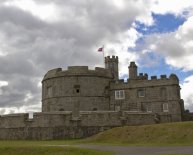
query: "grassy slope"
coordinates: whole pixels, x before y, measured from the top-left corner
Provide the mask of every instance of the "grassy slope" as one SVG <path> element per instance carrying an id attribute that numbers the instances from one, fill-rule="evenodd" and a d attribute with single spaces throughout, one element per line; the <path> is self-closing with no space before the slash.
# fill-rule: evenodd
<path id="1" fill-rule="evenodd" d="M 142 145 L 172 145 L 193 145 L 193 122 L 180 122 L 178 123 L 158 124 L 154 125 L 134 126 L 127 126 L 114 128 L 110 130 L 103 132 L 88 138 L 87 139 L 82 141 L 82 142 L 97 143 L 107 143 L 116 144 L 137 145 L 135 144 Z"/>

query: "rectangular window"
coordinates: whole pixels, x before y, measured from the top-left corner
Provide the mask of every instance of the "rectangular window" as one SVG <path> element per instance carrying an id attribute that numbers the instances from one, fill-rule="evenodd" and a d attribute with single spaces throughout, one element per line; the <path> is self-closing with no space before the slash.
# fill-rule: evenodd
<path id="1" fill-rule="evenodd" d="M 125 99 L 125 95 L 124 90 L 116 90 L 115 93 L 115 99 Z"/>
<path id="2" fill-rule="evenodd" d="M 163 112 L 168 112 L 169 111 L 168 104 L 169 103 L 164 103 L 163 106 Z"/>
<path id="3" fill-rule="evenodd" d="M 30 120 L 34 118 L 33 113 L 34 112 L 29 112 L 28 115 L 28 119 L 30 119 Z"/>
<path id="4" fill-rule="evenodd" d="M 149 103 L 147 103 L 146 108 L 147 112 L 152 112 L 152 105 Z"/>
<path id="5" fill-rule="evenodd" d="M 138 91 L 138 97 L 145 97 L 145 89 L 141 89 L 139 90 Z"/>

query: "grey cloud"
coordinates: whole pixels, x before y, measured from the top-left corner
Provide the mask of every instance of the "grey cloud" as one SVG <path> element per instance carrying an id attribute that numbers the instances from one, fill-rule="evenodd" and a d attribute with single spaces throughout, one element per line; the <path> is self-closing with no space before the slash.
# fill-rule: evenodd
<path id="1" fill-rule="evenodd" d="M 8 22 L 9 24 L 9 22 L 15 25 L 27 28 L 28 29 L 37 29 L 43 26 L 45 24 L 42 21 L 35 17 L 31 14 L 27 12 L 22 10 L 15 7 L 0 6 L 0 18 L 1 24 L 4 23 Z"/>
<path id="2" fill-rule="evenodd" d="M 138 7 L 137 1 L 134 0 L 125 2 L 125 8 L 119 9 L 112 5 L 112 1 L 102 0 L 97 1 L 89 0 L 84 0 L 78 1 L 72 0 L 68 1 L 56 0 L 54 1 L 44 0 L 35 2 L 42 5 L 50 3 L 55 4 L 61 17 L 60 21 L 48 22 L 37 17 L 28 12 L 15 7 L 5 6 L 0 5 L 0 51 L 6 52 L 6 56 L 0 56 L 0 81 L 7 81 L 9 84 L 0 88 L 2 93 L 1 96 L 0 107 L 18 107 L 33 105 L 38 105 L 38 107 L 33 107 L 33 109 L 38 109 L 41 98 L 41 89 L 37 86 L 43 77 L 44 74 L 50 69 L 60 67 L 65 68 L 70 65 L 87 65 L 92 67 L 96 64 L 102 63 L 102 55 L 97 52 L 97 48 L 106 42 L 119 42 L 118 37 L 116 37 L 126 31 L 138 15 L 143 14 L 146 10 L 143 8 Z M 27 94 L 31 93 L 31 99 L 25 100 Z"/>

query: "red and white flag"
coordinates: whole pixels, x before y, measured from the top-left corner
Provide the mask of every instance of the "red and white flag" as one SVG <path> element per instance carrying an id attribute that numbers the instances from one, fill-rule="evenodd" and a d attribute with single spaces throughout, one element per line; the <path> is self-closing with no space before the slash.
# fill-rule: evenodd
<path id="1" fill-rule="evenodd" d="M 98 51 L 99 52 L 103 52 L 103 48 L 105 48 L 103 46 L 99 48 Z"/>

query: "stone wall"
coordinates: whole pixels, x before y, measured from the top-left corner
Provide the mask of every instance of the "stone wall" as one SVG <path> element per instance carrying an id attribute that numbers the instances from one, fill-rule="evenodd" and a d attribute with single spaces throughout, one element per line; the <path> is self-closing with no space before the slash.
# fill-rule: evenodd
<path id="1" fill-rule="evenodd" d="M 113 78 L 110 70 L 105 69 L 101 68 L 95 68 L 95 70 L 88 70 L 88 67 L 84 66 L 80 67 L 81 66 L 75 66 L 73 67 L 69 67 L 67 71 L 62 71 L 59 69 L 52 70 L 47 73 L 44 78 L 42 82 L 42 112 L 55 111 L 73 111 L 74 105 L 78 103 L 79 109 L 84 111 L 101 110 L 109 110 L 109 96 L 105 95 L 109 87 L 109 83 Z"/>
<path id="2" fill-rule="evenodd" d="M 81 112 L 75 115 L 71 112 L 61 112 L 39 113 L 34 113 L 33 119 L 29 119 L 27 114 L 23 114 L 5 115 L 0 117 L 0 139 L 27 139 L 42 140 L 51 139 L 74 138 L 78 138 L 87 137 L 105 130 L 115 127 L 126 125 L 135 125 L 148 124 L 152 124 L 156 123 L 154 114 L 142 113 L 133 113 L 126 111 L 119 112 L 111 111 L 108 112 L 104 111 L 94 111 L 88 112 Z M 159 123 L 171 122 L 170 116 L 171 115 L 161 114 L 159 116 Z"/>
<path id="3" fill-rule="evenodd" d="M 120 109 L 126 111 L 139 111 L 144 112 L 159 113 L 163 113 L 170 114 L 172 118 L 171 117 L 172 121 L 180 121 L 181 119 L 181 113 L 182 109 L 180 91 L 179 81 L 177 77 L 173 74 L 172 73 L 168 79 L 165 75 L 160 75 L 162 76 L 158 79 L 155 75 L 150 79 L 148 79 L 142 76 L 139 76 L 135 79 L 133 80 L 129 79 L 126 83 L 122 80 L 117 81 L 115 82 L 111 82 L 110 87 L 110 108 L 111 110 L 115 110 Z M 125 95 L 123 99 L 115 99 L 115 92 L 120 90 L 123 90 Z M 143 96 L 139 96 L 139 91 L 143 91 Z M 164 110 L 164 106 L 168 109 L 169 110 Z"/>

